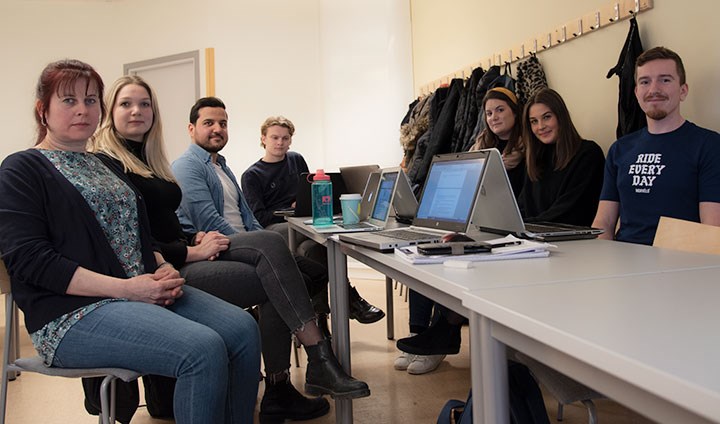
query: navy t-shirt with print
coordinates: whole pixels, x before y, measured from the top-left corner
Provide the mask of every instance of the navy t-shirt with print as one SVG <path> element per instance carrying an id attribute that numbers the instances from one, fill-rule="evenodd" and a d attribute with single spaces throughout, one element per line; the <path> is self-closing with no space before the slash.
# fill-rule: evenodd
<path id="1" fill-rule="evenodd" d="M 616 236 L 616 240 L 652 245 L 660 216 L 665 216 L 700 222 L 698 202 L 720 202 L 720 134 L 687 121 L 676 130 L 666 134 L 650 134 L 646 128 L 620 138 L 611 146 L 607 156 L 603 188 L 600 200 L 620 202 L 620 227 Z"/>

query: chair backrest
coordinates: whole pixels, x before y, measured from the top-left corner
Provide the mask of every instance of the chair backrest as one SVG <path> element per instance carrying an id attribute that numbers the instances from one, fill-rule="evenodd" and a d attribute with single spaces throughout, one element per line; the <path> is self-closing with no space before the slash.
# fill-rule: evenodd
<path id="1" fill-rule="evenodd" d="M 0 294 L 6 294 L 11 292 L 10 278 L 5 265 L 3 261 L 0 258 Z"/>
<path id="2" fill-rule="evenodd" d="M 720 254 L 720 227 L 672 218 L 661 216 L 653 244 L 654 247 L 658 247 L 698 253 Z"/>

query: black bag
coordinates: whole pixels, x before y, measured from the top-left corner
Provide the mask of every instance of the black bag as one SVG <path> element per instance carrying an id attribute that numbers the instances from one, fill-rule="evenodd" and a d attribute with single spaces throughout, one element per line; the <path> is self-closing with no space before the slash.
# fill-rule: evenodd
<path id="1" fill-rule="evenodd" d="M 155 418 L 174 418 L 173 401 L 176 378 L 152 375 L 142 376 L 148 413 Z M 119 380 L 116 383 L 116 420 L 123 424 L 129 424 L 138 407 L 139 403 L 139 390 L 137 381 L 127 382 Z M 92 415 L 99 415 L 101 410 L 100 389 L 104 377 L 96 377 L 94 378 L 83 378 L 82 383 L 85 395 L 84 405 L 87 412 Z"/>
<path id="2" fill-rule="evenodd" d="M 540 389 L 526 366 L 513 361 L 508 361 L 509 402 L 511 423 L 516 424 L 549 424 L 548 416 Z M 467 401 L 451 400 L 446 403 L 438 417 L 437 424 L 472 424 L 472 391 L 470 391 Z"/>

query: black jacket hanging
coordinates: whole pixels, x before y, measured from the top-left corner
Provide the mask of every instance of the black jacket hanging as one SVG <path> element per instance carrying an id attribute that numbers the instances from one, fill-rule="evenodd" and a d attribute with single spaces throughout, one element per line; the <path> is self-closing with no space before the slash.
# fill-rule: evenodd
<path id="1" fill-rule="evenodd" d="M 643 128 L 647 125 L 645 115 L 638 103 L 634 93 L 635 85 L 634 75 L 635 71 L 635 63 L 637 58 L 643 51 L 636 17 L 630 18 L 630 29 L 617 64 L 614 68 L 610 69 L 606 77 L 609 79 L 614 75 L 619 75 L 618 124 L 616 134 L 618 138 Z"/>

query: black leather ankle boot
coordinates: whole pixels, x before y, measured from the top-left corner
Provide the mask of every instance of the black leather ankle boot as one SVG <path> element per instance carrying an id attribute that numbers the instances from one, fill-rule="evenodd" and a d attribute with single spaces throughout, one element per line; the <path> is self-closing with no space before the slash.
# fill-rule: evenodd
<path id="1" fill-rule="evenodd" d="M 319 313 L 317 319 L 317 324 L 323 335 L 326 340 L 330 341 L 332 340 L 332 336 L 330 332 L 328 319 L 329 321 L 328 315 L 324 313 Z"/>
<path id="2" fill-rule="evenodd" d="M 349 318 L 354 319 L 363 324 L 368 324 L 376 322 L 383 318 L 385 314 L 382 310 L 371 304 L 360 296 L 356 288 L 351 286 L 349 293 Z"/>
<path id="3" fill-rule="evenodd" d="M 341 398 L 350 399 L 370 396 L 370 390 L 365 382 L 357 380 L 346 374 L 339 364 L 328 341 L 322 340 L 316 345 L 304 347 L 308 356 L 308 364 L 306 374 L 306 379 L 305 390 L 308 394 L 317 396 L 325 394 L 329 394 L 334 398 Z"/>
<path id="4" fill-rule="evenodd" d="M 272 382 L 270 378 L 265 378 L 265 390 L 260 407 L 259 419 L 261 424 L 282 423 L 285 419 L 296 420 L 307 420 L 323 416 L 329 412 L 329 402 L 323 398 L 307 398 L 297 391 L 293 386 L 288 376 L 284 381 Z"/>

